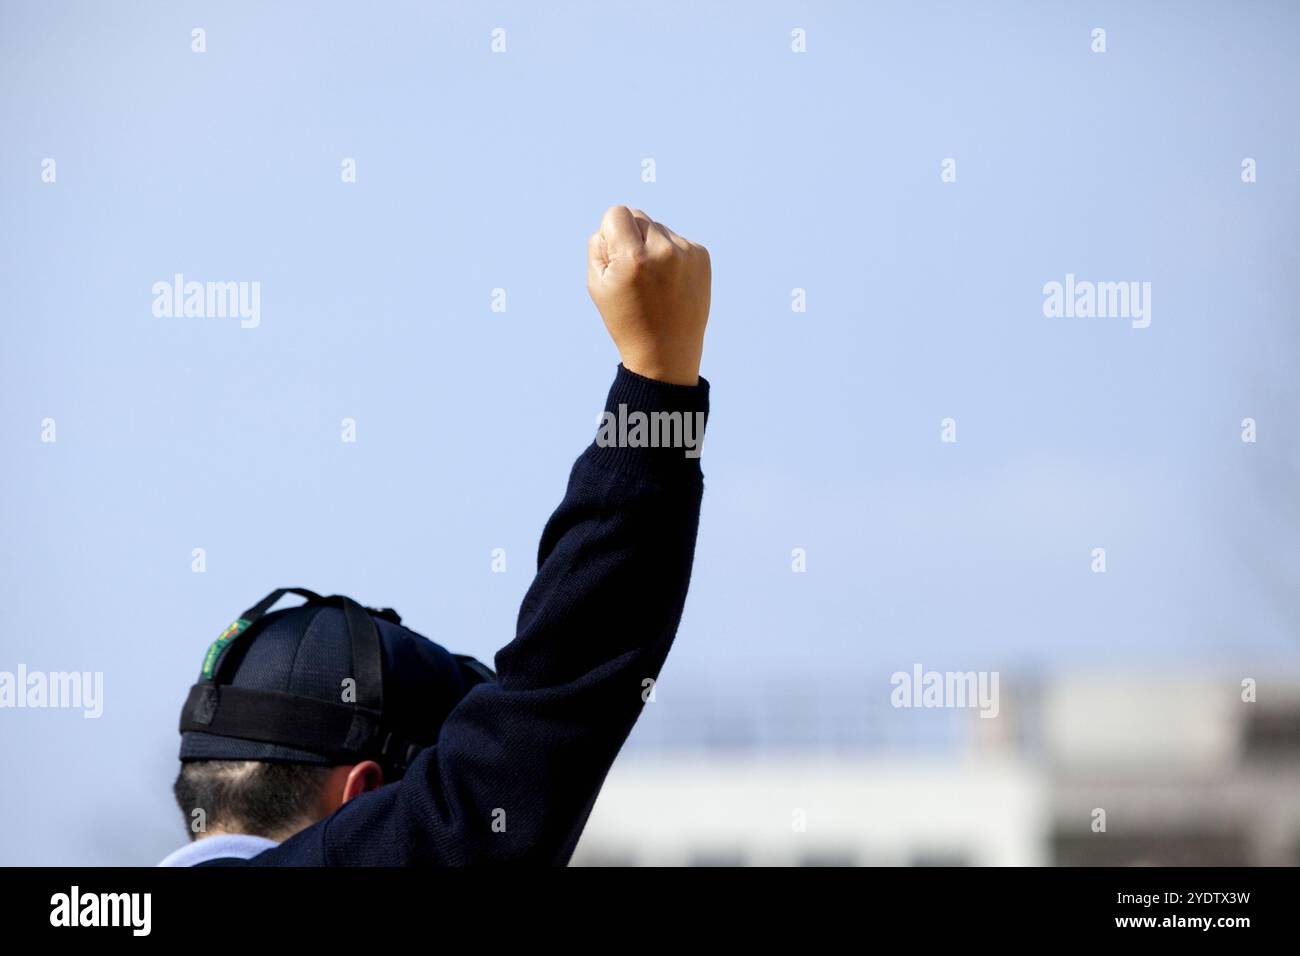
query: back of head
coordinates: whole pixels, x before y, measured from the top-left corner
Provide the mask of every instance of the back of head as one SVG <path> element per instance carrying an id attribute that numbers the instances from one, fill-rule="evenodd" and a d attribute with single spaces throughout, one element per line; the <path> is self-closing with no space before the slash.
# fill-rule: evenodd
<path id="1" fill-rule="evenodd" d="M 254 835 L 280 841 L 310 825 L 320 818 L 323 795 L 333 768 L 306 764 L 232 760 L 191 760 L 183 762 L 173 786 L 173 794 L 195 838 L 207 833 L 234 833 Z"/>
<path id="2" fill-rule="evenodd" d="M 452 653 L 406 627 L 394 611 L 366 608 L 342 596 L 324 597 L 299 589 L 280 589 L 244 613 L 211 645 L 181 715 L 181 770 L 173 790 L 192 832 L 240 832 L 281 839 L 324 815 L 321 792 L 334 769 L 368 761 L 378 762 L 385 783 L 398 779 L 420 750 L 433 744 L 448 713 L 477 684 L 494 678 L 490 670 L 472 658 Z M 269 608 L 290 590 L 309 598 L 302 606 L 269 612 Z"/>

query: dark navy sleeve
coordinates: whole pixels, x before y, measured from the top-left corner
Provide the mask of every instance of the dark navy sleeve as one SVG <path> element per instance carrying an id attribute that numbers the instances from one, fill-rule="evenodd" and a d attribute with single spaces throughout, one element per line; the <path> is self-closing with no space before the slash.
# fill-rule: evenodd
<path id="1" fill-rule="evenodd" d="M 541 534 L 538 572 L 521 605 L 515 639 L 496 654 L 497 683 L 476 686 L 447 717 L 437 742 L 414 761 L 402 780 L 356 798 L 329 817 L 249 861 L 253 865 L 456 865 L 494 863 L 564 864 L 569 860 L 608 771 L 640 713 L 674 639 L 689 585 L 702 492 L 698 452 L 682 447 L 628 447 L 639 439 L 635 412 L 678 414 L 672 425 L 684 439 L 700 438 L 708 407 L 709 385 L 674 386 L 637 376 L 620 366 L 606 404 L 608 427 L 574 464 L 565 496 Z"/>

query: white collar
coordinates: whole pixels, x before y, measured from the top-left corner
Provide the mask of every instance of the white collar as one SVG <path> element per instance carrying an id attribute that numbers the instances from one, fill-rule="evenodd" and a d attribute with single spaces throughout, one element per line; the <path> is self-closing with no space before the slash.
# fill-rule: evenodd
<path id="1" fill-rule="evenodd" d="M 218 834 L 193 841 L 170 854 L 156 866 L 163 867 L 187 867 L 218 858 L 230 858 L 249 859 L 270 848 L 277 846 L 277 842 L 261 836 L 241 834 Z"/>

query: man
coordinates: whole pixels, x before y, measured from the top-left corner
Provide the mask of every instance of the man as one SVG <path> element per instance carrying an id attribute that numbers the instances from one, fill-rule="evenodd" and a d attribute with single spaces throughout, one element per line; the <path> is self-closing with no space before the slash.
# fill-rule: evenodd
<path id="1" fill-rule="evenodd" d="M 302 607 L 270 612 L 285 590 L 274 592 L 243 615 L 212 645 L 182 715 L 182 770 L 174 789 L 196 840 L 164 860 L 162 865 L 395 865 L 505 863 L 565 864 L 572 854 L 606 774 L 633 725 L 674 639 L 689 582 L 703 484 L 696 448 L 670 447 L 623 427 L 604 429 L 573 466 L 565 497 L 543 530 L 537 574 L 521 606 L 515 639 L 496 654 L 496 674 L 469 658 L 454 656 L 402 626 L 397 614 L 289 588 L 309 599 Z M 622 358 L 607 400 L 607 422 L 637 414 L 703 421 L 708 411 L 708 383 L 698 376 L 710 303 L 711 267 L 708 252 L 634 208 L 609 208 L 588 245 L 588 289 Z"/>

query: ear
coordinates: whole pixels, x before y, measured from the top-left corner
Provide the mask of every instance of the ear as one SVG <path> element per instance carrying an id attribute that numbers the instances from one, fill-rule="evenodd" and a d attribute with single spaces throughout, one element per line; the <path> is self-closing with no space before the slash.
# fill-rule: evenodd
<path id="1" fill-rule="evenodd" d="M 341 802 L 345 803 L 363 793 L 377 789 L 384 784 L 382 769 L 379 764 L 371 760 L 366 760 L 357 764 L 350 769 L 344 782 Z"/>

